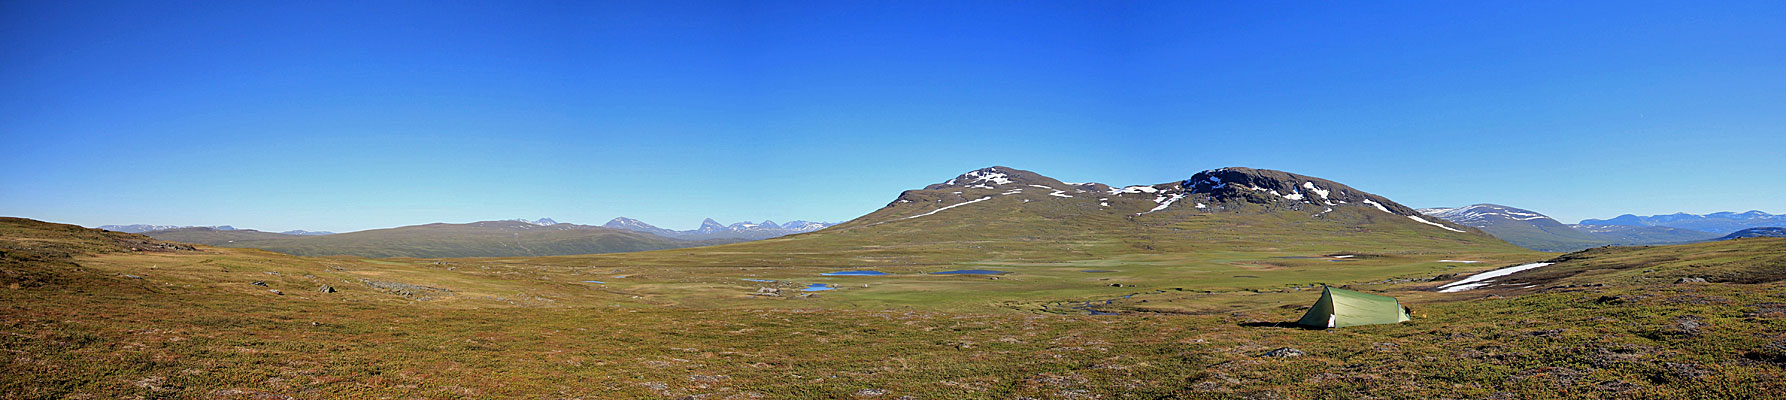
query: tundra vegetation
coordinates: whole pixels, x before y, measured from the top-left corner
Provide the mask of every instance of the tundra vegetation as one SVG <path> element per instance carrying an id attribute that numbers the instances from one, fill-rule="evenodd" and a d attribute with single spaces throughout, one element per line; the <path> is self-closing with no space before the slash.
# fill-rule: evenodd
<path id="1" fill-rule="evenodd" d="M 419 259 L 308 258 L 252 249 L 195 247 L 127 234 L 19 219 L 1 220 L 0 346 L 6 353 L 0 396 L 15 398 L 920 398 L 1753 398 L 1779 392 L 1786 355 L 1786 289 L 1781 286 L 1786 239 L 1758 238 L 1679 246 L 1597 249 L 1560 256 L 1531 252 L 1425 253 L 1269 251 L 1082 258 L 1041 258 L 948 265 L 924 263 L 874 265 L 886 276 L 821 276 L 840 267 L 869 265 L 861 260 L 832 263 L 790 255 L 774 264 L 747 244 L 614 255 L 523 258 Z M 1397 297 L 1415 309 L 1412 322 L 1322 331 L 1287 327 L 1318 293 L 1321 283 Z M 1436 293 L 1431 289 L 1460 275 L 1547 257 L 1558 263 L 1511 283 L 1458 293 Z M 958 267 L 1013 271 L 1001 276 L 920 274 Z M 815 282 L 838 288 L 801 297 L 800 288 Z M 1471 259 L 1483 263 L 1439 263 L 1438 259 Z"/>

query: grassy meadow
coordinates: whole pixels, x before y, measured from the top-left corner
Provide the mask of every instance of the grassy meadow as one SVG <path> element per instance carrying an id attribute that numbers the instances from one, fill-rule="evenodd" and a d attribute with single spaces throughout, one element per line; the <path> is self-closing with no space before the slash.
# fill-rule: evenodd
<path id="1" fill-rule="evenodd" d="M 6 351 L 0 398 L 302 398 L 686 398 L 709 399 L 804 398 L 943 399 L 966 398 L 1759 398 L 1780 391 L 1786 357 L 1786 286 L 1764 271 L 1781 271 L 1786 239 L 1754 239 L 1685 246 L 1597 249 L 1561 257 L 1551 276 L 1529 278 L 1534 285 L 1440 294 L 1429 290 L 1450 276 L 1558 256 L 1477 246 L 1398 253 L 1367 243 L 1229 246 L 1236 251 L 1098 253 L 1120 243 L 1085 243 L 1072 251 L 1008 247 L 997 257 L 964 257 L 983 248 L 944 242 L 933 249 L 869 248 L 843 255 L 761 252 L 794 245 L 747 244 L 597 256 L 449 259 L 298 257 L 258 250 L 167 245 L 135 236 L 10 218 L 0 225 L 5 262 L 0 268 L 0 351 Z M 1319 292 L 1316 283 L 1396 296 L 1416 310 L 1410 323 L 1329 330 L 1285 328 Z M 993 269 L 1012 273 L 992 276 L 922 274 L 950 269 Z M 826 277 L 821 272 L 862 269 L 889 272 L 888 276 Z M 1115 315 L 1090 315 L 1062 304 L 1088 302 Z M 831 291 L 799 292 L 813 282 L 835 285 Z M 1673 284 L 1688 275 L 1710 278 L 1711 283 Z M 764 287 L 782 290 L 778 296 L 753 295 Z"/>

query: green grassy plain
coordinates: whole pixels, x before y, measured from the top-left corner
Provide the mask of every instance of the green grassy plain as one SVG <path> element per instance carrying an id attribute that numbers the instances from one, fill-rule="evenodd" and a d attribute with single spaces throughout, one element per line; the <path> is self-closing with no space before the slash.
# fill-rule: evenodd
<path id="1" fill-rule="evenodd" d="M 1599 249 L 1565 256 L 1537 286 L 1436 294 L 1432 278 L 1557 257 L 1465 241 L 1452 249 L 1394 250 L 1401 231 L 1314 243 L 1247 242 L 1217 234 L 1224 224 L 1172 223 L 1144 235 L 1177 232 L 1226 242 L 1227 252 L 1168 248 L 1134 250 L 1134 238 L 1032 246 L 941 241 L 925 248 L 886 243 L 828 255 L 807 235 L 725 246 L 597 256 L 451 259 L 309 258 L 250 249 L 161 247 L 136 236 L 12 219 L 1 222 L 0 311 L 0 398 L 691 398 L 998 398 L 1763 398 L 1780 391 L 1786 345 L 1786 286 L 1767 272 L 1785 270 L 1786 239 L 1751 239 L 1683 246 Z M 1272 324 L 1297 319 L 1323 283 L 1398 297 L 1416 310 L 1410 323 L 1331 330 L 1305 330 Z M 1006 270 L 1000 278 L 919 274 L 962 267 Z M 822 277 L 818 273 L 859 268 L 894 273 L 883 277 Z M 1092 315 L 1060 305 L 1090 301 L 1119 315 Z M 830 283 L 839 288 L 800 298 L 797 286 Z M 1299 349 L 1302 357 L 1263 357 L 1280 346 Z M 1708 277 L 1714 283 L 1672 284 L 1687 275 Z M 781 296 L 752 296 L 761 287 L 781 288 Z M 1478 264 L 1439 263 L 1440 258 L 1486 261 Z M 1326 261 L 1341 253 L 1357 261 Z"/>

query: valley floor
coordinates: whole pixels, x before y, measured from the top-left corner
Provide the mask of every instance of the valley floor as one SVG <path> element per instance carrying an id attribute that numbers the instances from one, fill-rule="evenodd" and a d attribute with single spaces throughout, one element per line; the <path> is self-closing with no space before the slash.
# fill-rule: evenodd
<path id="1" fill-rule="evenodd" d="M 1435 294 L 1436 281 L 1394 274 L 1347 281 L 1352 287 L 1400 297 L 1416 309 L 1412 323 L 1309 331 L 1275 324 L 1296 319 L 1317 292 L 1280 284 L 1271 289 L 1222 288 L 1173 290 L 1136 276 L 1124 287 L 1070 291 L 1073 300 L 1142 292 L 1100 308 L 1122 315 L 1084 315 L 1043 308 L 1050 296 L 1022 293 L 984 307 L 926 307 L 872 290 L 902 281 L 844 281 L 838 287 L 867 282 L 870 290 L 823 292 L 814 297 L 748 295 L 758 284 L 716 272 L 671 276 L 600 268 L 604 281 L 655 280 L 664 284 L 583 283 L 596 275 L 549 264 L 581 259 L 530 260 L 544 265 L 521 266 L 487 260 L 379 260 L 293 257 L 244 249 L 133 251 L 93 238 L 43 238 L 6 230 L 0 300 L 0 398 L 567 398 L 920 398 L 1406 398 L 1765 398 L 1781 392 L 1786 354 L 1786 285 L 1775 279 L 1734 279 L 1757 269 L 1779 268 L 1786 241 L 1762 240 L 1687 250 L 1660 247 L 1573 255 L 1531 288 Z M 1003 277 L 953 277 L 933 283 L 942 289 L 1021 279 L 1033 285 L 1058 285 L 1041 272 Z M 1672 283 L 1689 266 L 1718 273 L 1711 283 Z M 1428 277 L 1449 272 L 1434 266 L 1407 273 Z M 1499 264 L 1457 266 L 1459 272 L 1491 269 Z"/>

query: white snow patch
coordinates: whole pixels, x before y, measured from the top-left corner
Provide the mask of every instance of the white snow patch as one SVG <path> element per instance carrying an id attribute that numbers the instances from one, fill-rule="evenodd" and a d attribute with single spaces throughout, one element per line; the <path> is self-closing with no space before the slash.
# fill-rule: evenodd
<path id="1" fill-rule="evenodd" d="M 1371 205 L 1380 210 L 1386 213 L 1395 214 L 1383 205 L 1375 202 L 1367 198 L 1367 199 L 1363 200 L 1363 203 Z"/>
<path id="2" fill-rule="evenodd" d="M 1158 211 L 1165 209 L 1177 201 L 1185 197 L 1188 193 L 1180 192 L 1169 197 L 1162 196 L 1154 200 L 1160 205 L 1148 211 L 1136 214 L 1136 215 L 1140 215 Z"/>
<path id="3" fill-rule="evenodd" d="M 1315 193 L 1323 199 L 1327 199 L 1330 191 L 1323 189 L 1318 188 L 1313 182 L 1305 182 L 1302 186 L 1306 189 Z"/>
<path id="4" fill-rule="evenodd" d="M 1056 190 L 1048 194 L 1051 196 L 1067 198 L 1071 198 L 1075 196 L 1073 196 L 1064 194 L 1066 191 Z"/>
<path id="5" fill-rule="evenodd" d="M 911 219 L 931 215 L 948 209 L 991 199 L 991 196 L 981 198 L 939 208 L 922 214 L 907 217 L 904 219 Z"/>
<path id="6" fill-rule="evenodd" d="M 1448 293 L 1465 291 L 1481 287 L 1490 284 L 1489 280 L 1527 270 L 1538 268 L 1554 264 L 1552 263 L 1532 263 L 1498 269 L 1470 276 L 1464 279 L 1441 286 L 1439 292 L 1444 293 Z"/>
<path id="7" fill-rule="evenodd" d="M 1284 198 L 1291 200 L 1304 200 L 1304 195 L 1299 192 L 1288 195 L 1283 195 Z"/>
<path id="8" fill-rule="evenodd" d="M 995 184 L 1000 185 L 1012 183 L 1007 174 L 990 169 L 985 170 L 978 170 L 970 172 L 964 175 L 974 179 L 974 182 L 992 182 Z"/>
<path id="9" fill-rule="evenodd" d="M 1118 189 L 1113 189 L 1109 194 L 1115 194 L 1128 193 L 1132 194 L 1137 193 L 1157 193 L 1159 190 L 1151 186 L 1131 186 Z"/>
<path id="10" fill-rule="evenodd" d="M 1200 202 L 1195 204 L 1195 208 L 1201 209 L 1205 209 L 1209 207 L 1208 206 Z"/>
<path id="11" fill-rule="evenodd" d="M 1451 231 L 1461 233 L 1466 231 L 1460 230 L 1426 220 L 1418 216 L 1414 216 L 1410 215 L 1408 218 L 1415 221 L 1438 227 Z"/>
<path id="12" fill-rule="evenodd" d="M 1357 256 L 1355 255 L 1334 255 L 1336 256 L 1331 256 L 1331 258 L 1339 259 L 1352 258 Z"/>

